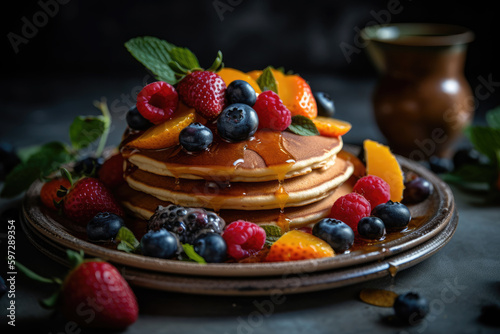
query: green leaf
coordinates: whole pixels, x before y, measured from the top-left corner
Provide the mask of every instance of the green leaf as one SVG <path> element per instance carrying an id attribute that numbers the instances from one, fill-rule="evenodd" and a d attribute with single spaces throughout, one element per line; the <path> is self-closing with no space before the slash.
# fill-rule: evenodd
<path id="1" fill-rule="evenodd" d="M 75 157 L 68 149 L 65 144 L 58 142 L 50 142 L 41 146 L 38 150 L 34 150 L 32 154 L 26 158 L 26 161 L 18 165 L 7 175 L 4 186 L 0 195 L 2 197 L 14 197 L 26 190 L 34 181 L 40 178 L 46 177 L 60 168 L 60 166 L 73 160 Z"/>
<path id="2" fill-rule="evenodd" d="M 264 69 L 262 73 L 257 80 L 257 84 L 258 84 L 262 92 L 270 90 L 278 94 L 278 85 L 276 80 L 272 71 L 273 67 L 269 66 L 268 67 Z"/>
<path id="3" fill-rule="evenodd" d="M 282 231 L 280 227 L 275 225 L 261 225 L 261 227 L 265 230 L 266 234 L 266 239 L 265 243 L 266 245 L 270 246 L 282 236 Z"/>
<path id="4" fill-rule="evenodd" d="M 74 149 L 78 150 L 87 147 L 92 143 L 98 139 L 104 133 L 105 125 L 105 120 L 103 116 L 77 116 L 74 120 L 70 127 L 69 132 L 70 140 Z"/>
<path id="5" fill-rule="evenodd" d="M 164 81 L 173 85 L 177 83 L 177 79 L 173 70 L 170 68 L 169 63 L 173 60 L 170 53 L 176 46 L 166 41 L 150 36 L 145 36 L 143 37 L 137 37 L 130 40 L 125 43 L 125 46 L 130 53 L 140 62 L 153 73 L 158 80 Z"/>
<path id="6" fill-rule="evenodd" d="M 288 130 L 296 134 L 303 136 L 310 136 L 319 135 L 319 132 L 316 127 L 312 120 L 304 116 L 300 115 L 297 115 L 292 117 L 292 122 L 288 128 Z"/>
<path id="7" fill-rule="evenodd" d="M 486 120 L 489 126 L 496 129 L 500 129 L 500 106 L 487 112 L 486 116 Z"/>
<path id="8" fill-rule="evenodd" d="M 46 278 L 39 275 L 26 267 L 17 261 L 15 261 L 15 265 L 18 270 L 24 274 L 24 275 L 33 280 L 44 283 L 57 283 L 57 281 L 53 279 L 49 278 Z"/>
<path id="9" fill-rule="evenodd" d="M 201 69 L 197 57 L 187 48 L 179 47 L 175 47 L 170 50 L 170 55 L 173 62 L 175 62 L 182 67 L 189 70 Z"/>
<path id="10" fill-rule="evenodd" d="M 119 242 L 117 249 L 129 253 L 133 253 L 138 251 L 140 244 L 140 243 L 136 238 L 131 230 L 126 227 L 121 227 L 118 232 L 116 237 L 115 240 Z"/>
<path id="11" fill-rule="evenodd" d="M 484 126 L 470 126 L 465 129 L 465 133 L 471 142 L 474 146 L 476 150 L 485 155 L 489 158 L 490 162 L 494 164 L 497 163 L 497 151 L 500 150 L 500 128 L 495 128 Z"/>
<path id="12" fill-rule="evenodd" d="M 79 266 L 84 260 L 84 254 L 83 250 L 79 250 L 78 252 L 71 250 L 67 250 L 66 252 L 68 260 L 70 263 L 72 268 L 75 268 Z"/>
<path id="13" fill-rule="evenodd" d="M 221 70 L 224 67 L 224 63 L 222 62 L 223 58 L 222 52 L 219 50 L 217 54 L 216 58 L 213 63 L 207 70 L 208 71 L 217 72 Z"/>
<path id="14" fill-rule="evenodd" d="M 205 259 L 195 252 L 194 248 L 192 245 L 188 244 L 182 244 L 183 249 L 185 253 L 189 258 L 190 259 L 198 263 L 202 264 L 206 264 L 206 263 Z"/>

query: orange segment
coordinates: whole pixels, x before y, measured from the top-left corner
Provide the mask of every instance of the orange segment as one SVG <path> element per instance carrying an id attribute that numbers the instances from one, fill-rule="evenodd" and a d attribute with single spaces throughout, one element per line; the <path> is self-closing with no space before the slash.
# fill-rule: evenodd
<path id="1" fill-rule="evenodd" d="M 256 93 L 261 93 L 261 90 L 259 86 L 253 77 L 239 70 L 232 68 L 227 68 L 225 67 L 218 72 L 216 73 L 220 76 L 221 76 L 227 86 L 232 82 L 236 80 L 242 80 L 248 82 L 254 89 Z"/>
<path id="2" fill-rule="evenodd" d="M 288 261 L 292 261 L 328 257 L 336 255 L 330 245 L 321 239 L 309 233 L 297 230 L 293 230 L 286 233 L 277 240 L 272 246 L 265 260 L 269 262 Z"/>
<path id="3" fill-rule="evenodd" d="M 345 134 L 350 130 L 352 126 L 350 123 L 340 120 L 322 116 L 318 116 L 312 120 L 319 132 L 321 136 L 336 137 L 341 136 Z"/>
<path id="4" fill-rule="evenodd" d="M 404 181 L 404 177 L 400 166 L 397 160 L 388 147 L 372 140 L 365 140 L 364 145 L 367 175 L 374 175 L 379 177 L 386 181 L 390 186 L 391 200 L 395 202 L 399 202 L 403 199 Z"/>
<path id="5" fill-rule="evenodd" d="M 352 175 L 357 179 L 362 177 L 366 175 L 366 168 L 362 161 L 356 156 L 353 154 L 344 150 L 342 150 L 338 153 L 337 154 L 337 158 L 339 158 L 345 161 L 348 161 L 352 163 L 354 167 L 354 171 Z"/>
<path id="6" fill-rule="evenodd" d="M 196 120 L 196 114 L 195 109 L 187 107 L 184 103 L 179 103 L 179 109 L 174 113 L 173 118 L 152 127 L 147 130 L 141 135 L 128 144 L 130 146 L 141 149 L 158 149 L 165 148 L 177 145 L 180 142 L 178 138 L 181 131 L 183 129 Z"/>

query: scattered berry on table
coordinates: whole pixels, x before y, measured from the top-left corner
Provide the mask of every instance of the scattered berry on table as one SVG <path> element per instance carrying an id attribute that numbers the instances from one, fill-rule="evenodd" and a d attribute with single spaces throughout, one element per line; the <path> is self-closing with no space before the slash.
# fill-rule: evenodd
<path id="1" fill-rule="evenodd" d="M 182 147 L 189 152 L 195 152 L 204 150 L 212 143 L 213 139 L 213 134 L 211 130 L 207 127 L 200 123 L 196 122 L 191 124 L 182 130 L 179 135 L 179 141 Z"/>
<path id="2" fill-rule="evenodd" d="M 389 184 L 381 178 L 377 176 L 373 175 L 368 175 L 359 179 L 353 187 L 353 191 L 365 197 L 373 208 L 378 205 L 389 201 L 391 196 Z"/>
<path id="3" fill-rule="evenodd" d="M 358 223 L 358 234 L 363 238 L 376 240 L 380 239 L 385 235 L 386 231 L 384 222 L 380 218 L 372 216 L 362 218 Z"/>
<path id="4" fill-rule="evenodd" d="M 146 233 L 141 239 L 140 244 L 141 250 L 143 255 L 153 257 L 167 259 L 173 258 L 179 251 L 179 242 L 177 238 L 171 233 L 165 229 L 161 229 L 156 231 L 151 230 Z"/>
<path id="5" fill-rule="evenodd" d="M 257 98 L 254 108 L 258 116 L 259 121 L 258 125 L 259 129 L 270 129 L 278 131 L 285 131 L 291 123 L 291 113 L 277 94 L 269 90 L 261 93 Z"/>
<path id="6" fill-rule="evenodd" d="M 76 175 L 83 176 L 94 176 L 98 175 L 98 173 L 104 161 L 105 160 L 101 157 L 95 158 L 97 157 L 86 157 L 76 162 L 73 169 Z"/>
<path id="7" fill-rule="evenodd" d="M 227 104 L 242 103 L 251 106 L 255 104 L 257 96 L 255 91 L 253 87 L 247 82 L 243 80 L 233 80 L 227 87 L 226 94 L 226 98 Z"/>
<path id="8" fill-rule="evenodd" d="M 193 108 L 207 120 L 213 120 L 217 118 L 223 109 L 225 101 L 226 85 L 223 79 L 216 73 L 209 71 L 193 71 L 182 79 L 177 85 L 177 90 L 182 101 L 187 105 Z"/>
<path id="9" fill-rule="evenodd" d="M 124 219 L 121 217 L 115 214 L 107 212 L 101 212 L 94 216 L 88 223 L 86 228 L 88 239 L 91 241 L 102 241 L 114 239 L 121 227 L 125 226 Z"/>
<path id="10" fill-rule="evenodd" d="M 203 258 L 206 262 L 211 263 L 220 263 L 225 261 L 227 257 L 227 246 L 225 241 L 220 234 L 216 233 L 208 232 L 210 233 L 204 233 L 198 236 L 193 242 L 193 247 L 195 252 Z"/>
<path id="11" fill-rule="evenodd" d="M 111 156 L 111 157 L 104 161 L 98 173 L 99 178 L 105 185 L 111 189 L 113 189 L 119 186 L 125 182 L 123 175 L 124 167 L 124 160 L 123 156 L 119 153 L 118 153 Z"/>
<path id="12" fill-rule="evenodd" d="M 402 202 L 406 204 L 412 204 L 419 203 L 423 201 L 430 196 L 433 192 L 433 185 L 426 179 L 422 177 L 417 175 L 413 175 L 413 177 L 409 178 L 405 183 L 405 188 L 403 194 L 403 198 Z"/>
<path id="13" fill-rule="evenodd" d="M 352 228 L 343 222 L 337 219 L 329 218 L 324 218 L 318 222 L 313 226 L 312 233 L 315 236 L 327 242 L 337 254 L 346 251 L 353 245 L 355 236 Z"/>
<path id="14" fill-rule="evenodd" d="M 418 294 L 413 292 L 409 292 L 404 294 L 399 295 L 396 299 L 393 306 L 395 314 L 397 317 L 406 323 L 411 324 L 415 324 L 421 320 L 426 316 L 429 311 L 429 305 L 426 299 Z"/>
<path id="15" fill-rule="evenodd" d="M 354 192 L 347 194 L 340 197 L 335 201 L 330 211 L 329 218 L 333 218 L 341 221 L 345 223 L 356 233 L 358 223 L 361 218 L 369 216 L 371 212 L 371 206 L 367 199 L 363 196 L 357 193 Z"/>
<path id="16" fill-rule="evenodd" d="M 45 183 L 44 184 L 40 192 L 40 198 L 45 207 L 53 210 L 57 210 L 59 208 L 55 205 L 62 200 L 62 197 L 58 196 L 58 191 L 63 190 L 63 192 L 59 192 L 59 194 L 64 194 L 64 189 L 68 190 L 71 186 L 71 182 L 68 179 L 60 177 L 61 178 L 55 178 Z"/>
<path id="17" fill-rule="evenodd" d="M 259 125 L 259 119 L 254 109 L 246 104 L 237 103 L 230 105 L 224 109 L 217 120 L 217 134 L 224 139 L 230 142 L 237 142 L 246 140 L 253 136 L 257 130 Z"/>
<path id="18" fill-rule="evenodd" d="M 9 174 L 12 169 L 18 165 L 21 161 L 16 151 L 12 145 L 3 141 L 0 145 L 0 180 L 4 180 L 7 175 Z"/>
<path id="19" fill-rule="evenodd" d="M 69 190 L 67 194 L 63 198 L 63 209 L 65 216 L 80 225 L 87 224 L 98 212 L 108 212 L 123 216 L 124 212 L 122 208 L 118 203 L 108 188 L 98 179 L 90 177 L 84 177 L 76 182 Z"/>
<path id="20" fill-rule="evenodd" d="M 384 223 L 385 227 L 389 230 L 394 229 L 401 229 L 407 226 L 411 219 L 411 214 L 408 208 L 403 204 L 399 202 L 388 201 L 387 203 L 381 204 L 377 206 L 373 209 L 371 214 L 376 217 L 380 218 Z"/>
<path id="21" fill-rule="evenodd" d="M 329 94 L 324 92 L 316 92 L 313 94 L 317 104 L 318 116 L 327 117 L 333 117 L 335 112 L 335 107 L 334 102 L 331 98 Z"/>
<path id="22" fill-rule="evenodd" d="M 334 256 L 335 253 L 331 246 L 325 241 L 311 234 L 296 230 L 291 230 L 283 235 L 276 241 L 272 245 L 266 258 L 266 262 L 294 261 L 327 257 Z"/>
<path id="23" fill-rule="evenodd" d="M 266 233 L 264 229 L 256 224 L 243 220 L 239 220 L 231 223 L 227 226 L 222 235 L 227 245 L 227 251 L 230 257 L 239 260 L 247 257 L 258 252 L 263 248 L 266 238 Z"/>
<path id="24" fill-rule="evenodd" d="M 174 114 L 178 107 L 179 98 L 177 92 L 173 86 L 163 81 L 157 81 L 147 85 L 141 90 L 137 96 L 136 106 L 141 115 L 153 124 L 159 124 L 169 119 Z"/>
<path id="25" fill-rule="evenodd" d="M 126 115 L 126 120 L 129 127 L 134 130 L 138 130 L 141 131 L 146 130 L 152 126 L 153 126 L 153 123 L 152 123 L 141 115 L 135 104 L 134 106 L 130 108 Z"/>

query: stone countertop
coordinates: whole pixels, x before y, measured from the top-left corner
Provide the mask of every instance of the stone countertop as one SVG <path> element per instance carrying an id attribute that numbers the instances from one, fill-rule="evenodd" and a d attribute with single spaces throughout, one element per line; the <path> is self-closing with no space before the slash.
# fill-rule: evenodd
<path id="1" fill-rule="evenodd" d="M 479 321 L 482 306 L 500 302 L 500 244 L 498 240 L 500 207 L 482 205 L 476 196 L 452 186 L 459 215 L 458 227 L 451 241 L 437 253 L 419 264 L 397 273 L 395 277 L 387 277 L 346 287 L 310 293 L 287 295 L 278 303 L 269 303 L 269 297 L 220 297 L 180 294 L 134 287 L 139 303 L 140 315 L 138 320 L 123 333 L 330 333 L 334 332 L 349 333 L 497 333 L 500 329 L 488 326 Z M 128 79 L 117 81 L 87 77 L 68 87 L 63 77 L 42 89 L 53 94 L 52 98 L 18 102 L 0 102 L 3 120 L 0 124 L 0 141 L 7 141 L 19 148 L 53 140 L 68 140 L 67 128 L 76 115 L 97 114 L 92 102 L 105 96 L 112 109 L 113 123 L 109 144 L 117 144 L 125 125 L 124 116 L 135 90 L 142 85 L 142 80 Z M 374 81 L 334 78 L 324 75 L 311 78 L 312 89 L 329 92 L 335 100 L 338 118 L 352 122 L 354 127 L 344 139 L 348 144 L 359 144 L 366 138 L 383 141 L 371 115 L 370 96 Z M 46 333 L 75 332 L 61 315 L 41 308 L 37 301 L 50 295 L 52 290 L 45 285 L 32 282 L 19 273 L 16 278 L 16 329 L 34 329 Z M 400 293 L 415 291 L 426 297 L 430 304 L 430 312 L 420 324 L 412 327 L 395 325 L 385 320 L 393 314 L 393 309 L 368 305 L 359 300 L 359 292 L 365 288 L 387 289 Z M 31 269 L 47 276 L 63 276 L 67 269 L 41 254 L 27 239 L 18 225 L 16 239 L 16 258 Z M 10 216 L 18 221 L 20 198 L 0 201 L 1 221 L 0 237 L 2 254 L 6 254 L 6 223 Z M 0 327 L 15 332 L 7 326 L 6 314 L 9 300 L 5 294 L 0 300 Z M 4 278 L 6 267 L 5 263 L 0 272 Z"/>

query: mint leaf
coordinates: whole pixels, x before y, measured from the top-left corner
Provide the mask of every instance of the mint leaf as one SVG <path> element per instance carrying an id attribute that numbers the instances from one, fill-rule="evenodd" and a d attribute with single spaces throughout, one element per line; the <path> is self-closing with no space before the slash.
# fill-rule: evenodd
<path id="1" fill-rule="evenodd" d="M 78 150 L 87 147 L 92 143 L 98 139 L 103 133 L 105 128 L 105 121 L 103 116 L 77 116 L 74 120 L 70 127 L 69 132 L 70 140 L 74 149 Z"/>
<path id="2" fill-rule="evenodd" d="M 259 225 L 265 230 L 266 234 L 266 239 L 265 244 L 269 246 L 270 246 L 282 236 L 282 231 L 280 227 L 275 225 Z"/>
<path id="3" fill-rule="evenodd" d="M 268 65 L 268 67 L 264 69 L 262 73 L 257 80 L 257 83 L 262 92 L 270 90 L 278 94 L 278 85 L 276 80 L 272 71 L 272 67 Z"/>
<path id="4" fill-rule="evenodd" d="M 175 47 L 171 49 L 170 54 L 172 61 L 175 62 L 182 67 L 187 70 L 200 69 L 200 66 L 197 58 L 189 49 L 181 47 Z"/>
<path id="5" fill-rule="evenodd" d="M 58 142 L 50 142 L 33 150 L 30 156 L 25 158 L 26 160 L 15 167 L 7 176 L 0 197 L 14 197 L 26 190 L 33 182 L 39 178 L 47 177 L 52 173 L 58 170 L 60 166 L 73 160 L 75 156 L 69 151 L 65 144 Z"/>
<path id="6" fill-rule="evenodd" d="M 292 117 L 292 122 L 288 128 L 288 130 L 296 134 L 303 136 L 310 136 L 319 135 L 319 132 L 316 127 L 312 120 L 304 116 L 300 115 L 297 115 Z"/>
<path id="7" fill-rule="evenodd" d="M 188 258 L 198 263 L 202 264 L 206 264 L 206 263 L 205 259 L 195 252 L 194 248 L 192 245 L 188 244 L 182 244 L 183 249 Z"/>
<path id="8" fill-rule="evenodd" d="M 153 73 L 158 80 L 164 81 L 173 85 L 177 83 L 177 79 L 173 70 L 170 68 L 169 63 L 173 60 L 170 53 L 176 46 L 170 43 L 152 36 L 145 36 L 143 37 L 137 37 L 130 40 L 125 43 L 125 46 L 130 53 L 140 62 Z"/>
<path id="9" fill-rule="evenodd" d="M 500 129 L 500 106 L 487 112 L 486 116 L 486 120 L 489 126 L 496 129 Z"/>
<path id="10" fill-rule="evenodd" d="M 465 133 L 471 142 L 474 146 L 476 150 L 485 155 L 489 158 L 490 162 L 495 163 L 497 158 L 497 151 L 500 150 L 500 128 L 493 128 L 485 126 L 470 126 L 465 129 Z"/>
<path id="11" fill-rule="evenodd" d="M 126 227 L 121 227 L 117 234 L 118 235 L 114 239 L 119 242 L 117 249 L 129 253 L 134 253 L 138 251 L 140 244 L 140 243 L 136 238 L 131 230 Z"/>

